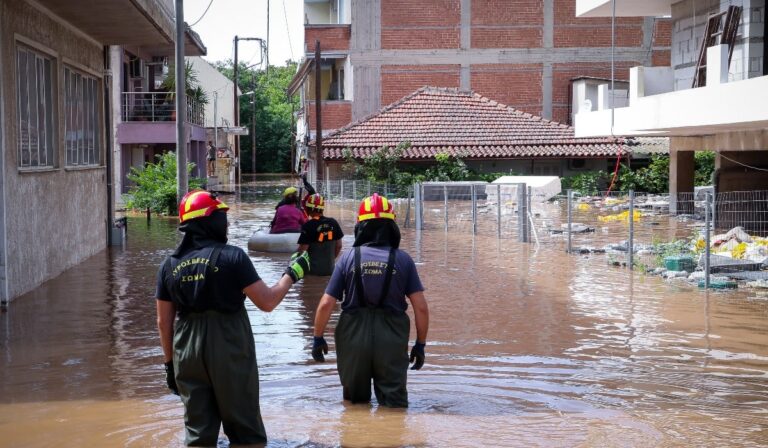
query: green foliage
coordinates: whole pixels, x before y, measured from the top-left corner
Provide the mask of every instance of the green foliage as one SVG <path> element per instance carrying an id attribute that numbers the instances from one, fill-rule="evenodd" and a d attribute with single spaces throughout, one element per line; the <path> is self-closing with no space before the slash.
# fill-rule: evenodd
<path id="1" fill-rule="evenodd" d="M 360 177 L 376 183 L 381 183 L 390 182 L 393 175 L 399 172 L 397 165 L 404 153 L 410 146 L 410 142 L 402 142 L 393 148 L 386 146 L 382 147 L 371 155 L 359 161 L 353 157 L 352 151 L 348 148 L 343 149 L 343 155 L 345 159 L 344 171 L 356 177 Z"/>
<path id="2" fill-rule="evenodd" d="M 127 178 L 136 184 L 126 196 L 126 207 L 135 210 L 145 210 L 149 208 L 154 212 L 172 215 L 176 214 L 177 194 L 176 169 L 176 153 L 168 152 L 158 156 L 158 163 L 151 163 L 140 169 L 132 168 Z M 200 178 L 189 177 L 189 189 L 202 188 L 203 182 Z M 193 170 L 194 164 L 188 162 L 188 175 Z"/>
<path id="3" fill-rule="evenodd" d="M 617 188 L 618 191 L 627 191 L 632 190 L 651 193 L 664 193 L 668 192 L 669 186 L 668 180 L 669 170 L 669 157 L 665 155 L 654 155 L 649 166 L 634 170 L 630 170 L 627 166 L 622 164 L 619 172 Z"/>
<path id="4" fill-rule="evenodd" d="M 590 171 L 567 177 L 562 179 L 562 189 L 565 190 L 571 189 L 583 195 L 596 195 L 599 191 L 607 189 L 608 184 L 612 176 L 608 173 L 603 171 Z"/>
<path id="5" fill-rule="evenodd" d="M 695 152 L 694 159 L 695 157 L 695 186 L 705 186 L 712 185 L 713 181 L 713 175 L 715 167 L 715 152 L 709 151 L 704 151 L 700 152 Z"/>
<path id="6" fill-rule="evenodd" d="M 436 164 L 426 169 L 424 176 L 428 181 L 461 181 L 469 179 L 471 173 L 464 161 L 458 157 L 445 153 L 437 153 L 435 157 Z"/>
<path id="7" fill-rule="evenodd" d="M 253 172 L 252 162 L 253 126 L 255 121 L 256 164 L 255 171 L 260 173 L 271 172 L 279 172 L 283 173 L 291 171 L 291 150 L 293 142 L 292 115 L 294 110 L 299 110 L 299 97 L 288 98 L 286 90 L 297 69 L 297 63 L 288 60 L 285 67 L 270 66 L 268 76 L 266 71 L 249 68 L 243 61 L 239 64 L 237 84 L 242 92 L 256 91 L 254 95 L 240 95 L 240 125 L 248 127 L 250 135 L 241 137 L 241 167 L 244 172 Z M 225 62 L 220 62 L 213 64 L 217 69 L 231 80 L 234 78 L 234 63 L 230 60 Z"/>
<path id="8" fill-rule="evenodd" d="M 196 100 L 201 104 L 207 104 L 208 100 L 207 96 L 199 84 L 198 73 L 193 67 L 191 61 L 186 61 L 184 69 L 185 83 L 185 89 L 187 96 Z M 161 86 L 161 88 L 168 92 L 171 99 L 175 97 L 176 86 L 175 69 L 175 64 L 170 64 L 168 73 Z"/>

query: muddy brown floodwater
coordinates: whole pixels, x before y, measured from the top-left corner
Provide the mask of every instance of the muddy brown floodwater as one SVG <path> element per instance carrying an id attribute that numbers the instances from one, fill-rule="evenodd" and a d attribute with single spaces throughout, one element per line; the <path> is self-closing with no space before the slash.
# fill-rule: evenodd
<path id="1" fill-rule="evenodd" d="M 293 289 L 276 311 L 268 315 L 248 304 L 261 372 L 261 407 L 273 447 L 377 446 L 452 447 L 503 446 L 768 446 L 768 299 L 749 291 L 710 293 L 606 266 L 604 257 L 586 258 L 565 255 L 562 251 L 458 232 L 428 231 L 419 240 L 413 230 L 404 229 L 404 247 L 417 261 L 432 312 L 426 368 L 409 374 L 410 409 L 403 411 L 343 405 L 332 349 L 329 363 L 311 362 L 310 343 L 313 314 L 326 281 L 312 277 Z M 154 289 L 156 268 L 178 239 L 174 220 L 131 218 L 128 247 L 102 252 L 12 303 L 8 312 L 0 316 L 0 447 L 49 446 L 178 446 L 183 440 L 182 404 L 165 389 L 155 320 Z M 271 219 L 275 187 L 251 185 L 237 197 L 230 197 L 230 242 L 244 248 L 251 233 Z M 269 284 L 277 280 L 288 257 L 250 253 L 259 273 Z M 350 233 L 354 218 L 351 203 L 345 210 L 329 209 Z"/>

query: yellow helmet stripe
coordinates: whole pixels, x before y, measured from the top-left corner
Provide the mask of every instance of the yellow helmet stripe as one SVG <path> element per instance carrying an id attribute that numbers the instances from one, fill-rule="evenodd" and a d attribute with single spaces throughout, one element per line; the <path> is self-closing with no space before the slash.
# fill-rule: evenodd
<path id="1" fill-rule="evenodd" d="M 182 221 L 184 221 L 200 217 L 205 216 L 206 212 L 206 209 L 199 209 L 201 210 L 196 210 L 186 213 L 185 212 L 182 216 Z"/>
<path id="2" fill-rule="evenodd" d="M 364 201 L 364 208 L 366 212 L 370 212 L 372 210 L 371 199 L 370 197 L 366 197 Z"/>
<path id="3" fill-rule="evenodd" d="M 210 193 L 203 191 L 197 191 L 199 192 L 195 192 L 188 197 L 185 204 L 185 212 L 189 212 L 192 205 L 196 197 L 202 194 L 210 194 Z"/>
<path id="4" fill-rule="evenodd" d="M 389 207 L 388 201 L 386 197 L 381 197 L 382 204 L 382 208 L 385 210 L 387 210 Z"/>

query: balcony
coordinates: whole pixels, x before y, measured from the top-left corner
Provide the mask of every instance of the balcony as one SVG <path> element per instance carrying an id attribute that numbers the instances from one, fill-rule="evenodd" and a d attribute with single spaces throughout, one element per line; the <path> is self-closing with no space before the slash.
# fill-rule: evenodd
<path id="1" fill-rule="evenodd" d="M 617 17 L 667 17 L 671 15 L 671 6 L 676 0 L 615 0 L 616 5 L 615 10 Z M 611 17 L 613 13 L 613 0 L 576 0 L 576 17 Z"/>
<path id="2" fill-rule="evenodd" d="M 122 121 L 127 122 L 175 122 L 176 118 L 175 103 L 172 95 L 166 92 L 124 92 L 121 106 L 122 112 Z M 192 98 L 187 97 L 186 102 L 186 122 L 192 124 L 199 126 L 204 126 L 204 106 Z"/>
<path id="3" fill-rule="evenodd" d="M 170 144 L 176 142 L 176 115 L 175 106 L 171 95 L 165 92 L 125 92 L 122 99 L 121 110 L 122 123 L 118 125 L 117 136 L 119 144 L 154 144 L 165 143 Z M 204 109 L 202 104 L 188 97 L 185 118 L 188 141 L 205 141 L 204 114 Z"/>
<path id="4" fill-rule="evenodd" d="M 324 54 L 331 53 L 346 54 L 350 48 L 351 30 L 351 25 L 305 25 L 305 49 L 307 53 L 313 53 L 315 49 L 316 40 L 320 40 L 321 50 Z"/>
<path id="5" fill-rule="evenodd" d="M 577 110 L 575 117 L 575 137 L 591 137 L 615 135 L 630 136 L 682 136 L 705 135 L 735 131 L 768 129 L 768 75 L 728 83 L 727 45 L 718 45 L 707 49 L 707 86 L 673 92 L 673 73 L 671 67 L 635 67 L 630 70 L 629 97 L 629 107 L 614 108 L 613 118 L 611 108 L 599 107 L 597 111 Z"/>

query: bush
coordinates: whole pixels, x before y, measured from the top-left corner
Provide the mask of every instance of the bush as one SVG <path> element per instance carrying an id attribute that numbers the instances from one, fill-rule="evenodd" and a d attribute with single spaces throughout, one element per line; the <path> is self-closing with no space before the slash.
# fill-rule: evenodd
<path id="1" fill-rule="evenodd" d="M 606 189 L 611 177 L 607 172 L 601 171 L 593 171 L 581 173 L 576 175 L 563 178 L 561 182 L 562 190 L 566 190 L 571 189 L 583 195 L 596 195 L 602 190 Z"/>
<path id="2" fill-rule="evenodd" d="M 713 175 L 715 167 L 715 152 L 709 151 L 705 151 L 701 152 L 696 152 L 694 156 L 695 160 L 695 186 L 708 186 L 713 184 Z"/>
<path id="3" fill-rule="evenodd" d="M 136 184 L 126 196 L 126 208 L 134 210 L 144 210 L 149 209 L 156 213 L 166 213 L 173 216 L 177 213 L 176 206 L 178 201 L 177 196 L 176 167 L 176 152 L 168 152 L 158 156 L 158 163 L 151 163 L 140 169 L 132 168 L 127 178 Z M 200 178 L 189 177 L 189 189 L 202 188 L 203 182 Z M 194 163 L 188 163 L 187 169 L 188 175 L 194 167 Z"/>

